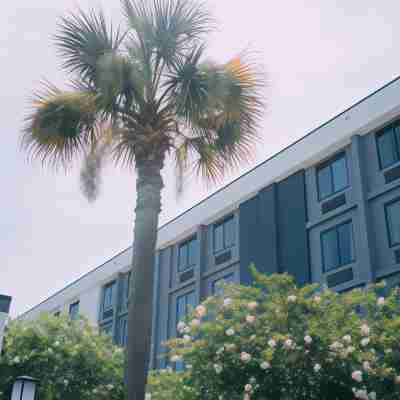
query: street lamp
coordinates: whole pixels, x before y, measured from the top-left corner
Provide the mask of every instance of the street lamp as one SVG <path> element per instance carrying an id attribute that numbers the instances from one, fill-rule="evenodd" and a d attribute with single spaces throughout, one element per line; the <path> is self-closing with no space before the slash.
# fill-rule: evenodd
<path id="1" fill-rule="evenodd" d="M 23 376 L 17 378 L 13 386 L 12 394 L 11 396 L 11 400 L 35 400 L 36 389 L 38 380 L 27 376 Z"/>

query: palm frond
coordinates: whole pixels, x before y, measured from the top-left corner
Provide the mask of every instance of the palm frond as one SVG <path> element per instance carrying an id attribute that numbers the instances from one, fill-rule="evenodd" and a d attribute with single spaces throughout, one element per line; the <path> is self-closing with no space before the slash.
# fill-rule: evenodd
<path id="1" fill-rule="evenodd" d="M 112 136 L 112 129 L 102 126 L 101 133 L 99 136 L 99 140 L 93 143 L 90 150 L 86 155 L 81 170 L 80 176 L 81 190 L 82 192 L 89 202 L 94 202 L 97 198 L 99 194 L 101 182 L 101 172 L 105 159 L 110 152 L 113 137 Z"/>
<path id="2" fill-rule="evenodd" d="M 32 110 L 26 119 L 26 124 L 22 140 L 22 144 L 32 158 L 39 158 L 43 163 L 47 162 L 55 166 L 60 164 L 67 167 L 74 158 L 83 151 L 88 144 L 96 140 L 96 122 L 97 110 L 96 97 L 90 92 L 64 92 L 52 85 L 46 84 L 43 91 L 35 95 L 32 102 Z"/>
<path id="3" fill-rule="evenodd" d="M 192 139 L 186 144 L 194 155 L 195 165 L 202 176 L 213 181 L 219 180 L 229 170 L 235 169 L 251 161 L 254 151 L 254 147 L 258 140 L 259 126 L 263 113 L 264 107 L 262 92 L 264 81 L 262 74 L 258 72 L 253 64 L 248 62 L 241 56 L 222 66 L 210 64 L 201 64 L 194 68 L 196 72 L 191 74 L 189 79 L 190 85 L 176 85 L 179 89 L 175 94 L 179 93 L 179 108 L 185 119 L 186 129 L 190 129 Z M 188 168 L 188 163 L 184 164 L 177 164 L 178 171 L 184 167 Z M 185 90 L 180 89 L 183 87 L 190 88 Z M 176 84 L 172 80 L 170 84 Z"/>
<path id="4" fill-rule="evenodd" d="M 154 0 L 153 4 L 154 10 L 154 45 L 157 51 L 157 56 L 166 62 L 167 65 L 173 65 L 177 57 L 191 51 L 194 45 L 203 40 L 204 36 L 214 28 L 213 20 L 204 3 L 190 0 Z"/>
<path id="5" fill-rule="evenodd" d="M 128 110 L 133 106 L 143 106 L 145 101 L 144 96 L 144 91 L 145 81 L 140 66 L 133 62 L 127 57 L 117 54 L 108 54 L 99 59 L 98 68 L 98 86 L 100 95 L 99 100 L 103 103 L 103 107 L 111 114 L 116 104 L 124 110 Z"/>
<path id="6" fill-rule="evenodd" d="M 134 35 L 138 41 L 144 44 L 148 52 L 156 55 L 156 65 L 161 58 L 168 65 L 172 64 L 177 56 L 185 53 L 185 51 L 192 49 L 194 43 L 203 39 L 204 35 L 210 32 L 214 27 L 214 22 L 204 3 L 191 0 L 122 0 L 123 8 L 128 21 L 129 27 L 134 31 Z"/>
<path id="7" fill-rule="evenodd" d="M 98 69 L 98 62 L 104 55 L 117 52 L 123 38 L 119 29 L 115 29 L 112 25 L 107 25 L 104 14 L 100 11 L 98 12 L 93 11 L 86 13 L 80 10 L 77 14 L 71 14 L 67 17 L 63 17 L 59 23 L 58 32 L 55 36 L 55 43 L 58 49 L 60 56 L 63 60 L 63 67 L 70 72 L 76 74 L 80 80 L 91 87 L 95 86 Z"/>
<path id="8" fill-rule="evenodd" d="M 165 90 L 169 95 L 168 103 L 174 103 L 176 112 L 178 116 L 183 118 L 188 121 L 198 121 L 204 113 L 207 106 L 209 97 L 208 90 L 208 82 L 207 75 L 199 67 L 199 63 L 205 49 L 201 46 L 199 47 L 194 47 L 189 55 L 182 59 L 178 59 L 175 64 L 173 72 L 168 75 L 164 85 Z"/>
<path id="9" fill-rule="evenodd" d="M 178 193 L 179 191 L 179 186 L 182 182 L 183 176 L 185 172 L 192 172 L 208 181 L 217 182 L 223 177 L 225 170 L 223 160 L 214 146 L 208 142 L 204 137 L 193 137 L 189 138 L 185 138 L 180 145 L 175 148 L 175 160 L 178 173 Z"/>

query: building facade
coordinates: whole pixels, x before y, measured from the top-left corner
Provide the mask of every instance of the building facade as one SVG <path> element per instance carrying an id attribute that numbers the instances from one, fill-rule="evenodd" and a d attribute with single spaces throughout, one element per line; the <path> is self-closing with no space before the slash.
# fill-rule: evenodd
<path id="1" fill-rule="evenodd" d="M 300 285 L 318 281 L 339 293 L 385 278 L 390 286 L 400 281 L 400 79 L 398 78 L 329 121 L 165 225 L 159 228 L 155 268 L 156 272 L 152 350 L 151 360 L 154 367 L 165 367 L 162 342 L 176 335 L 176 324 L 195 305 L 208 296 L 219 292 L 222 280 L 250 284 L 249 264 L 254 263 L 259 271 L 269 274 L 286 272 L 292 274 Z M 73 319 L 79 312 L 113 336 L 117 343 L 124 345 L 126 340 L 126 316 L 129 287 L 128 273 L 132 249 L 128 249 L 24 314 L 20 318 L 34 319 L 42 312 L 68 312 Z"/>

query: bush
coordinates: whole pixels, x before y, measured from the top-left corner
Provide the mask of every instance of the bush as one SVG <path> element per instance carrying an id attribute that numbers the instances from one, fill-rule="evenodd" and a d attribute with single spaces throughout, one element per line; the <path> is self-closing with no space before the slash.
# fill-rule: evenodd
<path id="1" fill-rule="evenodd" d="M 397 289 L 385 298 L 381 297 L 383 284 L 374 286 L 340 295 L 328 290 L 320 290 L 315 284 L 297 289 L 292 278 L 286 275 L 265 276 L 254 271 L 255 283 L 253 287 L 236 286 L 232 285 L 226 286 L 224 297 L 212 297 L 196 308 L 190 318 L 177 326 L 182 337 L 168 342 L 170 363 L 184 361 L 188 370 L 183 374 L 168 373 L 152 375 L 149 388 L 153 400 L 181 399 L 188 400 L 259 400 L 263 399 L 312 400 L 380 399 L 389 400 L 400 399 L 400 293 Z"/>
<path id="2" fill-rule="evenodd" d="M 17 321 L 11 323 L 5 336 L 4 353 L 0 358 L 0 399 L 9 399 L 12 385 L 16 377 L 23 375 L 30 375 L 40 380 L 39 395 L 39 400 L 92 400 L 96 399 L 119 400 L 123 399 L 123 352 L 111 343 L 111 339 L 103 335 L 99 335 L 96 328 L 91 327 L 85 320 L 72 321 L 66 317 L 57 317 L 46 315 L 33 322 Z"/>

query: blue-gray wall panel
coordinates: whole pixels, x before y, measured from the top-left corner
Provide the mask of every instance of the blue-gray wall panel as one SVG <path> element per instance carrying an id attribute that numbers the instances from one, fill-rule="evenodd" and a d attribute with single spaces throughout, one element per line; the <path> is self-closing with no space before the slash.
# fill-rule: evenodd
<path id="1" fill-rule="evenodd" d="M 258 266 L 259 270 L 268 274 L 279 273 L 278 246 L 277 215 L 277 185 L 275 184 L 260 191 L 259 196 L 259 219 L 258 217 L 261 243 L 260 244 L 260 258 Z"/>
<path id="2" fill-rule="evenodd" d="M 239 209 L 240 213 L 239 241 L 240 243 L 240 281 L 244 284 L 251 284 L 252 278 L 249 270 L 249 266 L 254 263 L 259 268 L 262 263 L 261 244 L 261 240 L 262 232 L 260 231 L 259 218 L 259 196 L 257 196 L 241 204 Z"/>
<path id="3" fill-rule="evenodd" d="M 281 272 L 286 272 L 294 276 L 298 284 L 302 285 L 310 282 L 310 274 L 307 233 L 306 226 L 307 218 L 305 188 L 305 177 L 304 170 L 292 175 L 278 184 L 277 199 L 278 221 L 279 264 Z"/>

